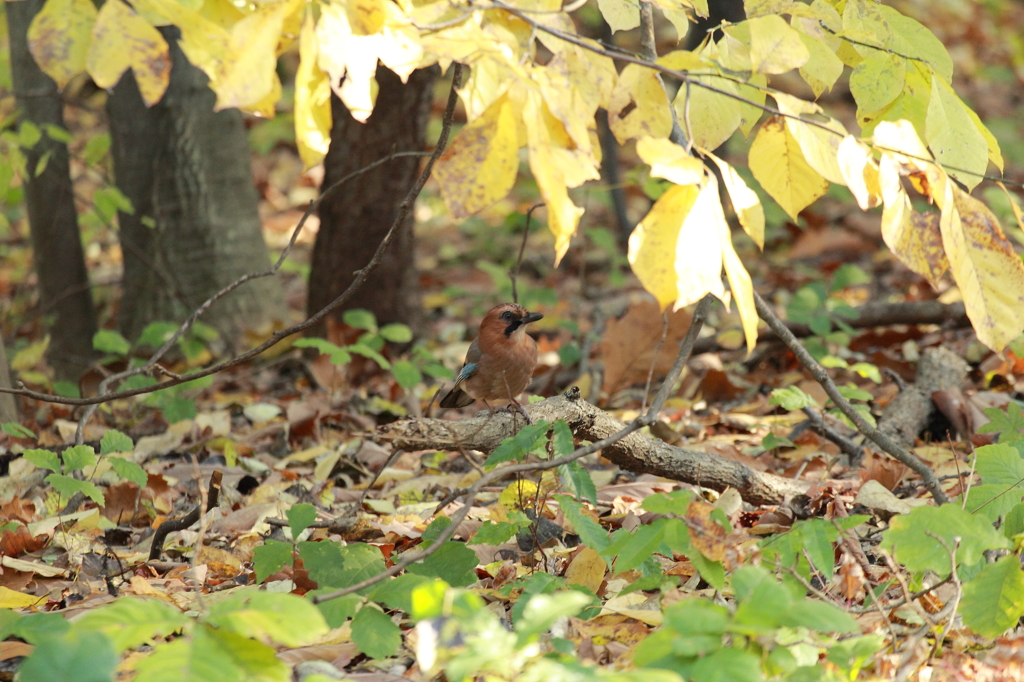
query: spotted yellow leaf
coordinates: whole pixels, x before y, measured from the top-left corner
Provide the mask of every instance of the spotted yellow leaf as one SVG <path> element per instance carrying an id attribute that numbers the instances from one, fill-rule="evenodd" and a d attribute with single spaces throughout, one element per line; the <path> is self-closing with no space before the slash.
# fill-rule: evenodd
<path id="1" fill-rule="evenodd" d="M 797 141 L 788 130 L 781 117 L 772 117 L 763 123 L 749 150 L 748 164 L 752 173 L 765 190 L 795 221 L 801 211 L 825 193 L 829 184 L 817 171 L 808 164 Z"/>
<path id="2" fill-rule="evenodd" d="M 28 32 L 29 49 L 41 70 L 48 75 L 62 88 L 76 75 L 85 70 L 87 56 L 92 36 L 92 30 L 98 15 L 96 8 L 89 0 L 48 0 L 31 22 Z"/>
<path id="3" fill-rule="evenodd" d="M 481 115 L 461 129 L 448 148 L 435 164 L 433 173 L 438 182 L 446 204 L 456 218 L 464 218 L 486 208 L 507 195 L 515 183 L 519 164 L 518 150 L 520 146 L 514 112 L 507 95 L 502 95 Z"/>
<path id="4" fill-rule="evenodd" d="M 161 99 L 169 83 L 171 66 L 168 45 L 156 29 L 121 0 L 108 0 L 100 10 L 93 30 L 92 43 L 87 56 L 86 65 L 88 72 L 99 87 L 110 88 L 117 84 L 125 70 L 131 67 L 143 99 L 147 106 L 151 106 Z"/>
<path id="5" fill-rule="evenodd" d="M 790 27 L 782 17 L 777 15 L 767 15 L 748 20 L 750 35 L 750 58 L 753 71 L 766 74 L 780 74 L 802 66 L 809 60 L 810 53 L 797 31 Z"/>
<path id="6" fill-rule="evenodd" d="M 867 210 L 879 205 L 881 201 L 881 190 L 879 185 L 878 166 L 873 157 L 869 148 L 850 134 L 842 140 L 837 151 L 837 161 L 844 180 L 862 210 Z"/>
<path id="7" fill-rule="evenodd" d="M 618 141 L 622 143 L 637 137 L 644 136 L 659 138 L 667 138 L 672 128 L 672 120 L 668 98 L 654 71 L 635 64 L 626 65 L 621 73 L 612 95 L 608 111 L 609 126 Z"/>

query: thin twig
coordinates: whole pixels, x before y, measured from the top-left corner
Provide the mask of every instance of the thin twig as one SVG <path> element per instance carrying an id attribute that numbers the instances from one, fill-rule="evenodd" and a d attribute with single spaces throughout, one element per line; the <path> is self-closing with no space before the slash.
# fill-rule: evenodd
<path id="1" fill-rule="evenodd" d="M 864 457 L 864 449 L 860 446 L 825 422 L 822 416 L 813 407 L 807 407 L 801 408 L 815 430 L 829 440 L 839 446 L 842 451 L 848 455 L 851 466 L 857 466 Z"/>
<path id="2" fill-rule="evenodd" d="M 195 507 L 183 518 L 164 521 L 157 529 L 153 535 L 149 558 L 149 562 L 158 560 L 162 554 L 164 541 L 169 533 L 186 529 L 199 521 L 204 511 L 204 506 L 214 509 L 218 504 L 223 472 L 218 469 L 212 473 L 206 497 L 206 504 L 200 503 Z"/>
<path id="3" fill-rule="evenodd" d="M 885 452 L 917 473 L 931 493 L 937 504 L 945 504 L 949 501 L 934 473 L 928 465 L 871 424 L 843 397 L 827 372 L 808 352 L 759 294 L 755 290 L 754 295 L 756 310 L 762 318 L 821 386 L 843 414 L 851 420 L 858 430 L 874 442 Z"/>
<path id="4" fill-rule="evenodd" d="M 524 255 L 531 224 L 532 213 L 537 209 L 545 206 L 544 202 L 533 205 L 527 212 L 523 234 L 523 238 L 516 263 L 514 272 L 510 273 L 510 277 L 512 285 L 513 303 L 519 303 L 517 284 Z"/>

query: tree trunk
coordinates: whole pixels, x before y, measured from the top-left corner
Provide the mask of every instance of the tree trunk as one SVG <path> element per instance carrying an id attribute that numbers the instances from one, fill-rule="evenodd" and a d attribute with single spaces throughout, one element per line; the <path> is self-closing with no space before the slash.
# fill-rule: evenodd
<path id="1" fill-rule="evenodd" d="M 215 96 L 204 73 L 187 61 L 177 44 L 178 29 L 167 27 L 160 29 L 170 46 L 172 61 L 171 81 L 163 100 L 147 109 L 130 69 L 115 88 L 107 103 L 117 186 L 133 202 L 134 214 L 119 214 L 120 238 L 124 255 L 124 285 L 119 322 L 123 335 L 134 340 L 147 324 L 156 320 L 179 322 L 215 292 L 244 274 L 267 269 L 270 263 L 258 215 L 258 197 L 252 182 L 247 139 L 241 112 L 233 109 L 214 113 Z M 217 328 L 232 348 L 244 346 L 244 332 L 266 333 L 274 323 L 284 319 L 283 293 L 278 282 L 266 277 L 245 284 L 213 305 L 203 320 Z"/>
<path id="2" fill-rule="evenodd" d="M 17 408 L 14 395 L 7 393 L 0 393 L 0 423 L 12 422 L 18 420 Z M 12 388 L 8 362 L 6 356 L 6 352 L 2 338 L 0 338 L 0 387 L 8 388 Z"/>
<path id="3" fill-rule="evenodd" d="M 366 266 L 395 219 L 397 208 L 415 181 L 421 166 L 421 158 L 410 157 L 395 159 L 352 180 L 324 200 L 319 209 L 321 224 L 314 248 L 309 288 L 308 309 L 310 315 L 320 310 L 344 291 L 354 278 L 354 272 Z M 325 160 L 324 189 L 353 172 L 396 151 L 419 151 L 423 149 L 437 71 L 433 68 L 416 70 L 405 84 L 385 66 L 377 69 L 379 91 L 373 113 L 365 124 L 355 121 L 341 102 L 332 96 L 333 123 L 330 148 Z M 413 217 L 411 212 L 380 265 L 350 302 L 349 307 L 370 309 L 381 323 L 402 322 L 415 328 L 419 321 L 420 308 L 413 249 Z"/>
<path id="4" fill-rule="evenodd" d="M 40 283 L 40 306 L 54 316 L 49 328 L 51 337 L 47 358 L 59 379 L 76 381 L 95 357 L 91 342 L 97 326 L 78 225 L 66 145 L 44 135 L 34 148 L 27 151 L 27 173 L 32 174 L 43 155 L 50 155 L 45 169 L 39 176 L 25 179 L 25 193 L 35 265 Z M 27 34 L 30 23 L 43 6 L 45 0 L 23 0 L 6 6 L 10 43 L 12 78 L 18 108 L 24 112 L 26 118 L 43 130 L 47 124 L 64 128 L 63 103 L 57 84 L 41 71 L 29 52 Z"/>

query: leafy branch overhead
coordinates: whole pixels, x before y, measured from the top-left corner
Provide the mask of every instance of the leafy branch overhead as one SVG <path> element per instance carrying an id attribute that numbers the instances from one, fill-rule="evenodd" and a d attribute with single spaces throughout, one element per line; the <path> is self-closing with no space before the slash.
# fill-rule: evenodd
<path id="1" fill-rule="evenodd" d="M 472 71 L 460 94 L 469 120 L 437 164 L 434 172 L 449 210 L 463 219 L 503 199 L 515 185 L 522 147 L 547 208 L 557 264 L 565 254 L 583 213 L 569 191 L 599 177 L 601 154 L 594 116 L 602 107 L 620 144 L 633 142 L 652 175 L 672 182 L 630 238 L 629 261 L 642 283 L 664 307 L 690 305 L 709 292 L 726 300 L 721 274 L 724 267 L 751 348 L 758 335 L 751 280 L 734 249 L 713 168 L 718 168 L 744 231 L 763 246 L 763 211 L 757 196 L 729 163 L 709 153 L 737 132 L 754 136 L 747 162 L 755 180 L 793 219 L 834 184 L 848 186 L 862 209 L 883 205 L 883 238 L 899 260 L 934 284 L 948 270 L 963 293 L 968 315 L 983 343 L 1000 350 L 1024 329 L 1024 268 L 991 211 L 967 193 L 982 181 L 990 164 L 1002 171 L 1003 161 L 996 139 L 952 88 L 953 63 L 943 44 L 920 23 L 872 0 L 745 1 L 746 21 L 725 25 L 717 40 L 706 40 L 695 52 L 676 50 L 649 62 L 579 37 L 560 0 L 505 2 L 354 0 L 327 3 L 280 0 L 242 10 L 224 2 L 217 13 L 172 0 L 110 0 L 97 11 L 89 0 L 49 0 L 30 28 L 30 47 L 41 67 L 62 86 L 84 69 L 103 87 L 112 87 L 130 67 L 148 105 L 160 101 L 169 81 L 168 46 L 156 27 L 173 24 L 181 30 L 180 46 L 189 60 L 208 74 L 220 109 L 232 106 L 271 117 L 281 94 L 275 60 L 298 37 L 301 61 L 296 81 L 295 126 L 300 155 L 307 167 L 320 161 L 328 150 L 331 88 L 358 121 L 366 121 L 375 107 L 377 60 L 406 80 L 416 68 L 460 62 Z M 846 66 L 851 67 L 850 88 L 856 102 L 859 137 L 817 105 L 771 88 L 768 78 L 796 70 L 817 97 L 833 88 Z M 654 0 L 682 36 L 694 15 L 707 16 L 703 0 Z M 614 31 L 639 25 L 639 5 L 609 0 L 597 4 Z M 917 213 L 903 179 L 939 210 Z M 669 140 L 675 117 L 685 133 L 687 148 Z M 661 78 L 680 84 L 673 97 Z"/>

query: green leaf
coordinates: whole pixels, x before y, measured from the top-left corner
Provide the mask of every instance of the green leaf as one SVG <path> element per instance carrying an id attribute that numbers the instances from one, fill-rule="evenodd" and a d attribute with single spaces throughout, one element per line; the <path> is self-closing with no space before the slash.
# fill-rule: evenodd
<path id="1" fill-rule="evenodd" d="M 792 441 L 785 437 L 779 437 L 770 432 L 761 440 L 761 446 L 766 450 L 770 450 L 782 447 L 796 447 Z"/>
<path id="2" fill-rule="evenodd" d="M 571 454 L 575 449 L 574 437 L 571 429 L 564 419 L 559 419 L 554 422 L 551 439 L 553 453 L 556 458 L 559 458 Z"/>
<path id="3" fill-rule="evenodd" d="M 404 389 L 410 389 L 422 382 L 423 378 L 421 372 L 412 362 L 403 359 L 395 361 L 392 365 L 392 373 L 397 383 Z"/>
<path id="4" fill-rule="evenodd" d="M 303 531 L 315 522 L 317 514 L 316 508 L 312 504 L 305 503 L 301 504 L 294 504 L 286 511 L 286 515 L 292 535 L 292 539 L 296 540 Z"/>
<path id="5" fill-rule="evenodd" d="M 22 454 L 23 458 L 39 468 L 47 469 L 58 474 L 61 470 L 61 465 L 57 454 L 48 450 L 40 449 L 27 449 Z"/>
<path id="6" fill-rule="evenodd" d="M 3 432 L 15 438 L 25 438 L 36 439 L 35 433 L 26 427 L 16 422 L 7 422 L 2 425 Z"/>
<path id="7" fill-rule="evenodd" d="M 413 338 L 413 334 L 411 329 L 406 325 L 399 323 L 392 323 L 381 327 L 378 333 L 387 341 L 395 343 L 409 343 Z"/>
<path id="8" fill-rule="evenodd" d="M 356 594 L 349 594 L 322 602 L 316 605 L 325 619 L 329 628 L 333 629 L 342 626 L 346 621 L 354 616 L 359 605 L 365 602 L 365 598 Z M 314 596 L 322 590 L 311 591 L 307 596 Z"/>
<path id="9" fill-rule="evenodd" d="M 732 580 L 738 604 L 735 615 L 736 622 L 749 627 L 752 634 L 781 625 L 794 601 L 788 590 L 763 568 L 752 566 L 742 566 L 734 572 Z"/>
<path id="10" fill-rule="evenodd" d="M 621 529 L 613 535 L 613 542 L 599 553 L 603 556 L 616 556 L 615 567 L 615 573 L 622 573 L 636 568 L 653 554 L 661 544 L 665 534 L 665 525 L 663 521 L 648 525 L 640 525 L 632 534 Z"/>
<path id="11" fill-rule="evenodd" d="M 38 127 L 32 122 L 27 120 L 23 120 L 20 125 L 18 131 L 18 145 L 26 149 L 31 149 L 41 140 L 42 134 Z"/>
<path id="12" fill-rule="evenodd" d="M 206 622 L 223 630 L 231 631 L 250 638 L 267 639 L 287 647 L 296 647 L 309 645 L 329 630 L 321 612 L 308 601 L 297 595 L 268 592 L 252 587 L 236 589 L 227 597 L 211 606 Z"/>
<path id="13" fill-rule="evenodd" d="M 73 137 L 69 131 L 59 126 L 52 124 L 45 124 L 44 127 L 46 134 L 51 140 L 66 144 L 72 141 Z"/>
<path id="14" fill-rule="evenodd" d="M 304 348 L 308 347 L 315 348 L 323 354 L 329 355 L 331 363 L 337 365 L 343 365 L 351 362 L 351 355 L 347 350 L 325 340 L 320 338 L 311 337 L 307 338 L 298 339 L 293 345 L 298 348 Z"/>
<path id="15" fill-rule="evenodd" d="M 1024 436 L 1020 433 L 1024 426 L 1024 417 L 1020 403 L 1011 400 L 1008 404 L 1005 412 L 997 408 L 984 408 L 983 412 L 991 420 L 977 429 L 979 433 L 989 433 L 1002 432 L 999 439 L 999 443 L 1006 443 L 1020 439 Z"/>
<path id="16" fill-rule="evenodd" d="M 93 348 L 104 353 L 109 353 L 121 356 L 127 355 L 131 349 L 131 344 L 118 332 L 114 330 L 99 330 L 93 337 Z"/>
<path id="17" fill-rule="evenodd" d="M 104 506 L 104 498 L 103 494 L 96 485 L 88 481 L 80 481 L 69 476 L 60 475 L 55 473 L 48 476 L 45 480 L 55 490 L 62 495 L 63 499 L 68 499 L 77 492 L 81 492 L 100 506 Z"/>
<path id="18" fill-rule="evenodd" d="M 575 534 L 579 536 L 584 545 L 600 552 L 606 549 L 611 543 L 608 533 L 599 523 L 589 516 L 583 513 L 583 505 L 566 495 L 557 495 L 555 498 L 566 519 L 572 527 Z"/>
<path id="19" fill-rule="evenodd" d="M 1003 533 L 1009 538 L 1024 532 L 1024 503 L 1016 503 L 1006 515 L 1002 528 Z"/>
<path id="20" fill-rule="evenodd" d="M 753 654 L 739 649 L 729 648 L 724 648 L 713 652 L 709 655 L 698 660 L 691 670 L 692 679 L 704 682 L 762 682 L 763 678 L 761 671 L 760 658 Z"/>
<path id="21" fill-rule="evenodd" d="M 547 632 L 554 623 L 560 618 L 577 615 L 581 610 L 592 602 L 593 598 L 581 592 L 573 590 L 569 590 L 550 595 L 546 594 L 533 595 L 528 601 L 521 616 L 515 623 L 515 630 L 517 634 L 517 647 L 521 648 L 536 637 Z"/>
<path id="22" fill-rule="evenodd" d="M 378 548 L 364 544 L 354 544 L 341 547 L 336 542 L 322 541 L 320 542 L 301 542 L 298 546 L 299 554 L 311 578 L 316 581 L 321 588 L 329 587 L 338 589 L 347 588 L 384 571 L 384 558 Z M 362 589 L 361 594 L 368 593 L 373 587 Z"/>
<path id="23" fill-rule="evenodd" d="M 408 573 L 429 578 L 440 578 L 450 585 L 457 587 L 469 586 L 477 581 L 475 570 L 479 561 L 475 552 L 460 542 L 448 541 L 441 545 L 439 549 L 422 561 L 411 565 L 407 569 Z"/>
<path id="24" fill-rule="evenodd" d="M 374 601 L 386 604 L 389 608 L 398 609 L 406 613 L 412 613 L 412 594 L 415 589 L 422 584 L 432 582 L 428 577 L 407 573 L 390 580 L 386 580 L 376 586 L 369 596 Z"/>
<path id="25" fill-rule="evenodd" d="M 120 212 L 130 215 L 134 215 L 134 208 L 131 201 L 115 186 L 108 186 L 96 190 L 93 195 L 93 202 L 97 212 L 103 221 L 109 223 L 118 212 Z"/>
<path id="26" fill-rule="evenodd" d="M 291 682 L 291 673 L 288 667 L 276 657 L 273 648 L 233 632 L 221 631 L 205 626 L 199 626 L 195 631 L 191 640 L 183 638 L 156 647 L 152 654 L 139 660 L 135 667 L 138 674 L 134 682 L 206 682 L 210 680 L 272 682 Z"/>
<path id="27" fill-rule="evenodd" d="M 501 463 L 508 461 L 517 461 L 525 457 L 543 439 L 551 425 L 547 422 L 542 420 L 534 424 L 525 426 L 513 436 L 504 439 L 490 454 L 484 464 L 485 468 L 489 470 Z"/>
<path id="28" fill-rule="evenodd" d="M 694 500 L 694 496 L 692 492 L 685 490 L 677 490 L 669 493 L 657 493 L 647 496 L 643 501 L 641 505 L 643 509 L 652 513 L 685 516 L 689 506 Z"/>
<path id="29" fill-rule="evenodd" d="M 868 401 L 873 400 L 874 396 L 870 393 L 854 385 L 850 384 L 845 386 L 837 386 L 837 389 L 842 396 L 848 400 L 853 401 L 853 400 Z"/>
<path id="30" fill-rule="evenodd" d="M 55 394 L 63 397 L 76 398 L 81 398 L 81 392 L 77 384 L 69 381 L 55 381 L 53 385 L 53 390 Z"/>
<path id="31" fill-rule="evenodd" d="M 1020 617 L 1024 615 L 1024 573 L 1021 569 L 1019 556 L 1010 554 L 991 564 L 986 564 L 975 578 L 964 585 L 960 609 L 965 624 L 981 636 L 988 638 L 995 638 L 1005 631 L 1015 626 Z"/>
<path id="32" fill-rule="evenodd" d="M 523 528 L 529 527 L 530 523 L 528 519 L 526 523 L 502 522 L 485 521 L 477 530 L 468 544 L 482 544 L 494 546 L 500 545 L 508 542 Z"/>
<path id="33" fill-rule="evenodd" d="M 148 473 L 138 464 L 122 457 L 110 456 L 109 461 L 112 468 L 118 476 L 137 485 L 141 488 L 144 488 L 148 482 Z"/>
<path id="34" fill-rule="evenodd" d="M 105 157 L 111 145 L 111 139 L 109 133 L 100 133 L 91 137 L 86 144 L 83 153 L 84 160 L 89 165 L 95 165 Z"/>
<path id="35" fill-rule="evenodd" d="M 401 631 L 388 616 L 378 609 L 368 604 L 363 606 L 355 616 L 352 623 L 352 641 L 356 644 L 360 651 L 372 658 L 381 659 L 393 656 L 401 644 Z"/>
<path id="36" fill-rule="evenodd" d="M 197 414 L 197 409 L 194 401 L 181 395 L 172 397 L 168 400 L 162 411 L 165 418 L 169 424 L 173 424 L 183 421 L 195 418 Z"/>
<path id="37" fill-rule="evenodd" d="M 833 293 L 854 286 L 871 283 L 872 279 L 865 271 L 856 265 L 850 263 L 846 263 L 837 268 L 833 274 L 831 283 L 828 292 Z"/>
<path id="38" fill-rule="evenodd" d="M 576 461 L 558 467 L 559 477 L 565 489 L 579 499 L 585 500 L 595 506 L 597 505 L 596 486 L 588 469 Z"/>
<path id="39" fill-rule="evenodd" d="M 815 400 L 799 388 L 795 386 L 787 387 L 774 389 L 771 393 L 769 403 L 773 405 L 780 405 L 785 409 L 789 411 L 794 411 L 807 407 L 816 406 Z"/>
<path id="40" fill-rule="evenodd" d="M 79 445 L 66 448 L 62 454 L 65 470 L 71 472 L 83 469 L 89 466 L 94 466 L 98 460 L 93 447 L 88 445 Z"/>
<path id="41" fill-rule="evenodd" d="M 119 654 L 147 643 L 155 637 L 168 635 L 188 627 L 193 621 L 165 601 L 149 598 L 125 597 L 110 604 L 89 611 L 74 623 L 76 630 L 98 631 L 104 634 Z"/>
<path id="42" fill-rule="evenodd" d="M 361 309 L 348 309 L 342 315 L 344 323 L 354 328 L 376 333 L 378 328 L 375 317 L 369 310 Z"/>
<path id="43" fill-rule="evenodd" d="M 377 362 L 381 369 L 387 370 L 391 369 L 391 363 L 378 352 L 369 346 L 363 343 L 356 343 L 347 346 L 347 350 L 353 353 L 364 356 Z"/>
<path id="44" fill-rule="evenodd" d="M 287 565 L 291 564 L 293 555 L 293 546 L 289 543 L 267 539 L 264 544 L 256 547 L 253 551 L 253 565 L 256 575 L 256 583 L 263 583 L 267 577 L 275 573 Z"/>
<path id="45" fill-rule="evenodd" d="M 823 633 L 841 633 L 845 634 L 859 632 L 860 628 L 851 616 L 834 605 L 809 599 L 803 599 L 795 602 L 789 606 L 781 623 L 793 627 L 803 627 Z"/>
<path id="46" fill-rule="evenodd" d="M 59 638 L 69 631 L 70 625 L 60 613 L 35 613 L 19 617 L 5 623 L 0 635 L 4 639 L 13 636 L 18 637 L 35 646 L 45 639 Z M 7 609 L 0 610 L 0 614 L 7 616 L 14 613 Z"/>
<path id="47" fill-rule="evenodd" d="M 443 532 L 453 524 L 452 519 L 444 516 L 438 516 L 430 522 L 423 532 L 421 538 L 425 546 L 429 546 L 439 539 Z"/>
<path id="48" fill-rule="evenodd" d="M 859 637 L 853 637 L 839 642 L 831 647 L 827 655 L 827 660 L 847 673 L 847 678 L 851 680 L 856 679 L 863 664 L 874 657 L 877 652 L 887 643 L 882 635 L 867 635 Z"/>
<path id="49" fill-rule="evenodd" d="M 912 572 L 931 570 L 943 578 L 951 574 L 950 553 L 935 537 L 942 538 L 949 549 L 954 546 L 955 538 L 959 537 L 959 546 L 956 553 L 958 564 L 973 565 L 982 560 L 984 550 L 1009 548 L 1009 541 L 1002 534 L 995 530 L 987 519 L 980 515 L 973 515 L 956 505 L 945 505 L 941 507 L 924 506 L 915 508 L 908 514 L 894 517 L 890 522 L 890 528 L 883 533 L 881 546 L 889 551 Z"/>
<path id="50" fill-rule="evenodd" d="M 150 323 L 144 328 L 137 341 L 137 345 L 144 346 L 160 347 L 176 332 L 179 326 L 173 323 L 161 321 L 156 321 Z"/>
<path id="51" fill-rule="evenodd" d="M 119 662 L 119 658 L 108 638 L 97 632 L 74 631 L 59 637 L 48 637 L 40 640 L 31 655 L 20 666 L 19 677 L 22 682 L 56 682 L 64 680 L 73 680 L 77 682 L 109 682 L 114 679 L 115 669 Z"/>
<path id="52" fill-rule="evenodd" d="M 100 441 L 100 455 L 106 455 L 115 452 L 121 452 L 132 453 L 134 446 L 132 439 L 124 433 L 114 429 L 110 429 L 105 432 Z"/>
<path id="53" fill-rule="evenodd" d="M 970 193 L 981 181 L 989 163 L 987 141 L 973 121 L 968 109 L 947 82 L 933 75 L 930 100 L 927 111 L 925 134 L 929 146 L 936 158 L 946 169 L 950 175 L 965 185 Z"/>

